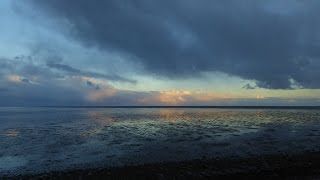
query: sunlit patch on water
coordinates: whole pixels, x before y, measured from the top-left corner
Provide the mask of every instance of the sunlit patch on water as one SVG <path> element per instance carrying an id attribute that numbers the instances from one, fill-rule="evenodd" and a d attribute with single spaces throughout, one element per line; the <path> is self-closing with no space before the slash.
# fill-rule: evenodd
<path id="1" fill-rule="evenodd" d="M 19 135 L 19 131 L 15 129 L 10 129 L 6 131 L 6 133 L 5 131 L 3 135 L 7 136 L 8 137 L 17 137 Z"/>

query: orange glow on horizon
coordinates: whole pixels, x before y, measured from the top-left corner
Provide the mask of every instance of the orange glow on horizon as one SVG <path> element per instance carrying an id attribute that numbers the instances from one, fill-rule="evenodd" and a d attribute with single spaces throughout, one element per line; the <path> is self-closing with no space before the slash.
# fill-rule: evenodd
<path id="1" fill-rule="evenodd" d="M 229 96 L 225 94 L 215 93 L 214 92 L 206 93 L 194 92 L 182 90 L 169 90 L 167 91 L 154 92 L 150 94 L 152 95 L 148 97 L 144 97 L 141 99 L 139 99 L 139 102 L 145 104 L 152 104 L 159 103 L 163 104 L 176 105 L 195 102 L 208 102 L 220 99 L 225 99 L 232 98 L 232 96 Z"/>
<path id="2" fill-rule="evenodd" d="M 101 90 L 98 90 L 90 92 L 87 97 L 88 100 L 96 102 L 105 100 L 106 98 L 111 97 L 116 95 L 117 91 L 116 89 L 105 89 Z"/>

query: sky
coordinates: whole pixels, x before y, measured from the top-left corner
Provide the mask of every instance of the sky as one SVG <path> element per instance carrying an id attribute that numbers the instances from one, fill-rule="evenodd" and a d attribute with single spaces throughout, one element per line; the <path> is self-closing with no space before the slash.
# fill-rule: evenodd
<path id="1" fill-rule="evenodd" d="M 61 106 L 102 105 L 106 106 L 163 105 L 219 105 L 223 106 L 286 105 L 320 105 L 320 19 L 320 1 L 316 0 L 303 1 L 299 0 L 270 0 L 266 1 L 246 0 L 229 0 L 225 1 L 211 0 L 137 0 L 133 1 L 123 0 L 101 0 L 97 1 L 79 0 L 1 0 L 0 8 L 0 106 Z"/>

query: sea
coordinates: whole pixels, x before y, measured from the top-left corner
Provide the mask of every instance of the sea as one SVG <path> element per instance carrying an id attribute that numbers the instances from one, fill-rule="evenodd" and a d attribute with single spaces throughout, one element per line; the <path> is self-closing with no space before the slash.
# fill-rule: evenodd
<path id="1" fill-rule="evenodd" d="M 273 154 L 292 154 L 316 151 L 320 151 L 320 107 L 27 107 L 1 107 L 0 112 L 0 175 L 14 175 L 44 173 L 76 169 L 118 167 L 133 165 L 178 161 L 186 161 L 198 159 L 250 157 L 255 156 Z"/>

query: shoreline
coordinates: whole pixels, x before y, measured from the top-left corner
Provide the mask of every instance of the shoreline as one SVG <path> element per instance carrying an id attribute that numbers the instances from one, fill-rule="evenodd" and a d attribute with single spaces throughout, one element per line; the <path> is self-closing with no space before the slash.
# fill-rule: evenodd
<path id="1" fill-rule="evenodd" d="M 164 179 L 182 179 L 195 178 L 199 179 L 212 178 L 224 179 L 227 178 L 240 178 L 279 179 L 294 179 L 298 178 L 309 179 L 320 178 L 320 151 L 316 152 L 308 152 L 291 155 L 282 154 L 270 155 L 256 156 L 245 158 L 235 158 L 203 159 L 187 161 L 173 162 L 165 162 L 132 166 L 116 167 L 111 168 L 79 169 L 46 173 L 25 175 L 7 176 L 0 177 L 0 179 L 82 179 Z"/>

